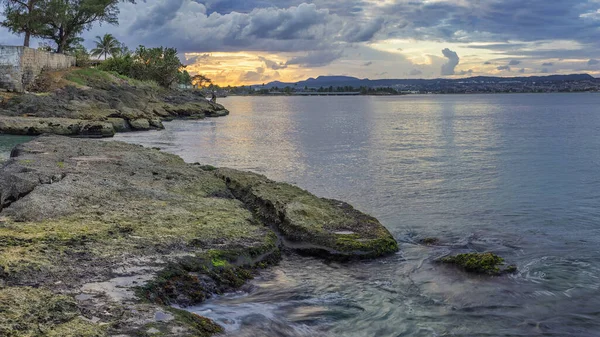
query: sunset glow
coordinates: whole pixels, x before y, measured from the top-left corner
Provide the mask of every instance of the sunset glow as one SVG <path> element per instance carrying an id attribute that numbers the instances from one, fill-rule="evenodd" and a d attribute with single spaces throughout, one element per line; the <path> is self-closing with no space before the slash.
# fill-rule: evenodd
<path id="1" fill-rule="evenodd" d="M 322 0 L 259 0 L 241 1 L 219 0 L 149 0 L 135 4 L 125 3 L 121 5 L 120 26 L 97 25 L 83 35 L 88 48 L 95 36 L 110 33 L 133 49 L 138 45 L 176 47 L 189 72 L 206 75 L 222 86 L 257 84 L 273 81 L 290 82 L 323 75 L 345 75 L 363 78 L 455 78 L 483 75 L 508 76 L 526 76 L 548 74 L 586 73 L 600 76 L 600 15 L 600 2 L 593 0 L 558 1 L 462 0 L 385 1 L 365 0 L 326 1 Z M 0 35 L 0 44 L 18 44 L 21 37 L 3 31 Z"/>

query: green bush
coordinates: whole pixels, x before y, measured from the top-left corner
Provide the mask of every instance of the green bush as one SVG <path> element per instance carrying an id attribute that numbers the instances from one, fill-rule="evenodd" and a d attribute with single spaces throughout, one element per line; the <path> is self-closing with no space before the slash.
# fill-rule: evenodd
<path id="1" fill-rule="evenodd" d="M 180 82 L 182 78 L 188 78 L 189 74 L 186 76 L 179 70 L 184 67 L 177 55 L 177 50 L 174 48 L 147 48 L 140 46 L 133 55 L 127 55 L 119 57 L 113 57 L 103 62 L 99 67 L 99 69 L 110 72 L 114 72 L 124 76 L 143 81 L 154 81 L 164 87 L 168 87 L 175 83 Z"/>
<path id="2" fill-rule="evenodd" d="M 99 65 L 98 69 L 109 72 L 113 72 L 121 75 L 134 78 L 134 74 L 133 70 L 134 66 L 134 61 L 133 57 L 129 55 L 126 55 L 122 57 L 113 57 L 106 60 Z"/>

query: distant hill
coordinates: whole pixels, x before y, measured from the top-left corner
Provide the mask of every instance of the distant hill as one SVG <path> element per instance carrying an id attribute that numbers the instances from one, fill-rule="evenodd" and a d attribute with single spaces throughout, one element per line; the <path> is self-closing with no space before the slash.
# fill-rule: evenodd
<path id="1" fill-rule="evenodd" d="M 589 74 L 573 74 L 567 75 L 532 76 L 528 77 L 502 77 L 480 76 L 467 78 L 453 79 L 437 78 L 439 79 L 382 79 L 374 80 L 345 76 L 320 76 L 316 78 L 310 78 L 306 80 L 293 83 L 289 83 L 277 81 L 268 83 L 264 87 L 269 88 L 277 87 L 282 88 L 287 86 L 300 88 L 307 87 L 311 88 L 348 86 L 357 87 L 383 87 L 406 86 L 419 86 L 446 85 L 472 83 L 486 83 L 490 84 L 516 82 L 526 83 L 537 82 L 555 82 L 596 80 L 600 81 Z M 263 88 L 262 85 L 252 85 L 256 88 Z"/>

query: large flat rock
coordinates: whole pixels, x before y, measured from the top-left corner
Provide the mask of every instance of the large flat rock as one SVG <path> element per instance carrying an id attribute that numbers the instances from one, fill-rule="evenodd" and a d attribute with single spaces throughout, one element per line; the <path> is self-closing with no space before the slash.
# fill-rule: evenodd
<path id="1" fill-rule="evenodd" d="M 67 336 L 101 336 L 108 335 L 137 336 L 139 331 L 156 328 L 165 336 L 194 336 L 218 332 L 219 328 L 202 318 L 171 308 L 169 304 L 189 305 L 201 302 L 212 295 L 237 288 L 259 268 L 263 268 L 279 259 L 281 245 L 326 257 L 367 258 L 391 254 L 397 250 L 397 244 L 387 230 L 374 218 L 359 212 L 343 202 L 319 198 L 297 187 L 271 181 L 260 175 L 227 169 L 216 170 L 186 163 L 179 157 L 132 144 L 55 136 L 42 136 L 16 147 L 0 171 L 0 298 L 18 295 L 32 299 L 26 303 L 8 302 L 0 306 L 2 312 L 13 310 L 15 314 L 0 319 L 0 333 L 12 336 L 27 336 L 38 327 L 51 331 L 81 331 Z M 152 318 L 167 310 L 173 318 L 167 322 L 155 322 Z M 43 303 L 61 303 L 50 308 Z M 43 320 L 51 315 L 56 321 Z"/>

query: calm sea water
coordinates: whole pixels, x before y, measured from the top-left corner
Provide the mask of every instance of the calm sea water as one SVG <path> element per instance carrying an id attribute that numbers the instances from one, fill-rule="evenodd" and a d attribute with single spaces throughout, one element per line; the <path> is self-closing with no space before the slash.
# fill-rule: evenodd
<path id="1" fill-rule="evenodd" d="M 600 336 L 600 94 L 522 94 L 508 95 L 405 96 L 399 97 L 235 97 L 219 100 L 233 113 L 226 118 L 166 123 L 166 131 L 119 134 L 116 139 L 156 147 L 182 156 L 186 161 L 255 171 L 277 180 L 292 182 L 318 195 L 345 200 L 380 219 L 401 243 L 401 253 L 381 260 L 341 265 L 293 255 L 287 256 L 279 266 L 263 274 L 242 291 L 217 298 L 190 310 L 218 321 L 233 336 Z M 490 278 L 470 275 L 433 262 L 442 255 L 471 251 L 493 251 L 520 268 L 516 275 Z M 442 244 L 431 248 L 417 244 L 419 238 L 440 237 Z"/>
<path id="2" fill-rule="evenodd" d="M 0 135 L 0 161 L 8 159 L 10 155 L 11 150 L 17 145 L 28 141 L 34 137 L 24 136 L 2 135 Z"/>

